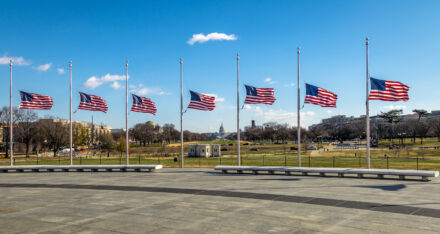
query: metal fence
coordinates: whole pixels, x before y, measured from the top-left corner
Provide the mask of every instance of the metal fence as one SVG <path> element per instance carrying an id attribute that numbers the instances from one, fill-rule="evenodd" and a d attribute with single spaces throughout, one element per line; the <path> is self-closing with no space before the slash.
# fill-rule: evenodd
<path id="1" fill-rule="evenodd" d="M 392 169 L 436 170 L 440 170 L 440 157 L 417 157 L 382 156 L 380 157 L 371 157 L 371 168 Z M 297 166 L 297 154 L 290 152 L 270 153 L 260 152 L 257 154 L 252 154 L 246 152 L 241 155 L 241 164 L 244 166 Z M 309 167 L 366 168 L 366 160 L 365 156 L 311 156 L 307 155 L 302 157 L 302 167 Z M 131 154 L 129 160 L 129 164 L 161 164 L 165 167 L 180 167 L 180 154 L 176 153 L 169 153 L 167 154 Z M 76 165 L 124 164 L 125 164 L 125 154 L 112 154 L 107 156 L 106 152 L 97 154 L 77 155 L 72 162 Z M 185 167 L 213 167 L 217 165 L 237 165 L 237 159 L 236 155 L 231 154 L 218 157 L 200 158 L 184 156 Z M 70 164 L 70 158 L 66 156 L 34 156 L 27 158 L 24 156 L 14 156 L 14 165 L 66 165 Z M 9 165 L 9 159 L 0 159 L 0 165 Z"/>

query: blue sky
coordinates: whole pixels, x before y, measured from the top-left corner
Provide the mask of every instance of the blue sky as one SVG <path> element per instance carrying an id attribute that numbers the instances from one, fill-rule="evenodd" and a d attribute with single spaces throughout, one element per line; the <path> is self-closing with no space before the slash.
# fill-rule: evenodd
<path id="1" fill-rule="evenodd" d="M 370 37 L 370 72 L 372 77 L 400 81 L 410 86 L 410 101 L 397 103 L 371 101 L 371 115 L 397 107 L 409 114 L 413 108 L 440 109 L 438 88 L 440 84 L 440 27 L 440 1 L 124 1 L 5 1 L 0 9 L 0 73 L 3 78 L 0 93 L 0 106 L 9 105 L 9 66 L 5 62 L 10 57 L 21 58 L 21 66 L 14 66 L 14 107 L 19 105 L 19 90 L 49 95 L 55 99 L 52 111 L 37 111 L 40 116 L 50 115 L 68 119 L 68 61 L 73 60 L 74 109 L 79 103 L 78 91 L 102 96 L 109 105 L 109 113 L 79 111 L 74 114 L 74 120 L 90 122 L 92 113 L 96 122 L 120 128 L 125 126 L 125 93 L 123 77 L 125 73 L 125 60 L 129 60 L 130 89 L 155 101 L 158 108 L 157 116 L 130 112 L 130 125 L 151 120 L 160 124 L 169 123 L 179 124 L 179 58 L 183 57 L 184 105 L 189 103 L 189 90 L 218 95 L 217 108 L 211 112 L 189 110 L 184 116 L 184 129 L 201 132 L 217 131 L 222 121 L 227 131 L 235 131 L 236 53 L 240 53 L 241 102 L 245 99 L 244 84 L 274 88 L 277 100 L 273 106 L 258 105 L 241 111 L 241 126 L 249 125 L 253 118 L 259 123 L 274 121 L 296 125 L 296 77 L 297 67 L 296 48 L 301 46 L 301 86 L 304 92 L 304 81 L 339 94 L 338 107 L 329 109 L 306 104 L 302 123 L 306 126 L 336 114 L 361 115 L 365 113 L 365 37 Z M 208 35 L 215 32 L 224 34 L 228 40 L 211 40 L 204 42 L 188 43 L 194 34 Z M 103 78 L 112 82 L 98 82 L 91 77 Z"/>

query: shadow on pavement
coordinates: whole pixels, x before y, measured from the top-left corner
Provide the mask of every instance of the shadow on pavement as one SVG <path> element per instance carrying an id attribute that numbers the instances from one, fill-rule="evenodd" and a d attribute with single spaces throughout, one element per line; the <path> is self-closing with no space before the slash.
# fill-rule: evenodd
<path id="1" fill-rule="evenodd" d="M 365 185 L 355 186 L 353 187 L 369 188 L 380 189 L 386 191 L 397 191 L 406 188 L 407 186 L 403 184 L 397 184 L 395 185 Z"/>

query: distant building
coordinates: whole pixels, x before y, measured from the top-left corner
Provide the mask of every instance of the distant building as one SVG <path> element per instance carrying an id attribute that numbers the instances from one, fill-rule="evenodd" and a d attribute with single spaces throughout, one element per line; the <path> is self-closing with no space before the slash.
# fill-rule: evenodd
<path id="1" fill-rule="evenodd" d="M 219 137 L 222 138 L 225 136 L 225 131 L 223 125 L 223 123 L 222 123 L 219 130 Z"/>
<path id="2" fill-rule="evenodd" d="M 124 133 L 125 131 L 126 130 L 121 128 L 119 129 L 111 129 L 111 133 L 120 133 L 120 132 Z"/>
<path id="3" fill-rule="evenodd" d="M 252 120 L 251 123 L 251 127 L 254 128 L 256 127 L 256 123 L 255 120 Z"/>
<path id="4" fill-rule="evenodd" d="M 112 132 L 112 128 L 108 126 L 100 125 L 96 125 L 85 122 L 76 121 L 72 121 L 73 129 L 73 134 L 75 134 L 75 131 L 78 131 L 78 127 L 84 130 L 86 133 L 90 138 L 89 144 L 93 144 L 98 143 L 98 137 L 102 135 L 109 134 Z M 38 121 L 42 122 L 51 123 L 49 124 L 56 123 L 60 123 L 63 125 L 69 125 L 69 121 L 67 120 L 59 119 L 55 119 L 49 118 L 51 119 L 41 119 Z"/>
<path id="5" fill-rule="evenodd" d="M 202 157 L 206 158 L 211 157 L 217 157 L 221 156 L 221 149 L 219 144 L 193 144 L 188 146 L 188 156 L 191 157 Z"/>

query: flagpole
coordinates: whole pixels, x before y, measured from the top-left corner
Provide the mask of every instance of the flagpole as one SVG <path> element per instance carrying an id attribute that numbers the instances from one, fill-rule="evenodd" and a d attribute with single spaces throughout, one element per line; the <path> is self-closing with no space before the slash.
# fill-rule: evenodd
<path id="1" fill-rule="evenodd" d="M 180 60 L 180 130 L 181 152 L 181 158 L 180 167 L 183 168 L 184 166 L 184 154 L 183 135 L 183 84 L 182 71 L 183 61 L 181 57 Z"/>
<path id="2" fill-rule="evenodd" d="M 73 151 L 72 143 L 73 145 L 72 132 L 72 61 L 69 61 L 69 66 L 70 82 L 69 87 L 70 93 L 70 97 L 69 101 L 70 103 L 69 112 L 70 110 L 69 117 L 69 143 L 70 151 L 69 149 L 70 159 L 70 165 L 73 165 L 73 154 L 72 149 Z"/>
<path id="3" fill-rule="evenodd" d="M 239 103 L 240 105 L 239 98 L 239 58 L 239 53 L 237 53 L 237 160 L 238 166 L 241 166 L 241 162 L 240 147 L 240 122 L 239 124 L 240 118 L 240 112 Z"/>
<path id="4" fill-rule="evenodd" d="M 128 167 L 129 163 L 129 137 L 128 120 L 128 59 L 126 62 L 126 164 Z"/>
<path id="5" fill-rule="evenodd" d="M 366 145 L 367 163 L 367 167 L 369 170 L 370 166 L 370 126 L 369 107 L 369 79 L 370 81 L 369 72 L 369 40 L 367 36 L 366 41 Z"/>
<path id="6" fill-rule="evenodd" d="M 9 120 L 10 128 L 10 165 L 12 166 L 14 165 L 13 160 L 13 116 L 12 99 L 12 62 L 13 62 L 11 58 L 10 63 L 10 122 Z"/>
<path id="7" fill-rule="evenodd" d="M 298 167 L 301 167 L 301 138 L 300 111 L 300 49 L 298 46 L 297 50 L 298 64 L 297 74 L 298 78 L 297 83 L 297 136 L 298 154 L 297 158 L 298 162 Z"/>

